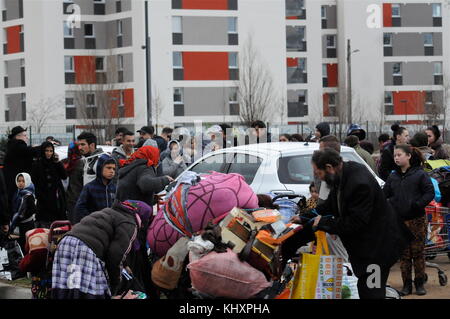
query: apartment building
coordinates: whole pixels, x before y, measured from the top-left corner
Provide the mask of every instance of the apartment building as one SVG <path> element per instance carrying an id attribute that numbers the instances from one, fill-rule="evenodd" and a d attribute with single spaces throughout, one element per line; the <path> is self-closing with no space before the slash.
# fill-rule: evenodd
<path id="1" fill-rule="evenodd" d="M 146 115 L 145 51 L 141 46 L 145 44 L 144 1 L 124 0 L 54 0 L 50 1 L 32 0 L 2 0 L 1 38 L 3 45 L 3 53 L 0 57 L 0 72 L 3 76 L 3 88 L 0 92 L 0 120 L 2 126 L 31 125 L 38 109 L 52 114 L 44 125 L 66 127 L 69 132 L 76 124 L 80 130 L 92 123 L 115 125 L 129 125 L 133 130 L 135 125 L 147 124 Z M 98 120 L 106 117 L 107 121 Z"/>

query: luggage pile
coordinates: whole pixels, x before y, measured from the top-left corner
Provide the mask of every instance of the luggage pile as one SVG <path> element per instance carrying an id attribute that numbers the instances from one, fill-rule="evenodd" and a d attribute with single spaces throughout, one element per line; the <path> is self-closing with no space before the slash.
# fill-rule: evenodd
<path id="1" fill-rule="evenodd" d="M 165 203 L 150 226 L 147 239 L 151 250 L 159 256 L 152 268 L 152 281 L 166 297 L 207 299 L 214 298 L 250 299 L 255 298 L 267 299 L 302 298 L 341 298 L 342 268 L 342 262 L 336 256 L 329 256 L 328 250 L 316 252 L 321 264 L 316 265 L 317 269 L 312 272 L 306 268 L 305 260 L 301 260 L 299 264 L 292 262 L 282 264 L 281 247 L 286 240 L 304 228 L 300 225 L 283 222 L 283 216 L 278 210 L 258 207 L 257 197 L 239 174 L 214 173 L 205 176 L 199 181 L 194 175 L 191 181 L 178 184 L 165 199 Z M 313 295 L 299 295 L 299 291 L 305 287 L 304 279 L 299 279 L 306 270 L 311 282 L 306 285 L 315 291 Z M 319 272 L 319 265 L 324 268 Z M 160 246 L 166 240 L 166 245 Z M 323 288 L 318 286 L 319 281 Z"/>

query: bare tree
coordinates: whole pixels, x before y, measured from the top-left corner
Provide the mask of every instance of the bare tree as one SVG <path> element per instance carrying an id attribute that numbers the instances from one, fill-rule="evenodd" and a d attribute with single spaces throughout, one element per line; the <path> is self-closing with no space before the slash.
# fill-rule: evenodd
<path id="1" fill-rule="evenodd" d="M 240 111 L 240 118 L 243 124 L 249 126 L 253 121 L 257 120 L 266 121 L 270 114 L 270 110 L 276 103 L 276 97 L 273 79 L 269 71 L 262 62 L 250 36 L 248 36 L 247 40 L 239 56 L 239 81 L 237 82 Z"/>
<path id="2" fill-rule="evenodd" d="M 57 118 L 57 113 L 56 115 L 55 110 L 61 109 L 64 104 L 64 96 L 55 96 L 57 97 L 43 98 L 36 103 L 32 103 L 28 111 L 28 119 L 36 133 L 40 134 L 43 127 L 47 125 L 49 121 L 51 121 Z"/>
<path id="3" fill-rule="evenodd" d="M 156 134 L 158 134 L 158 129 L 159 121 L 161 120 L 161 116 L 163 108 L 164 108 L 163 101 L 162 101 L 160 93 L 156 86 L 152 86 L 152 95 L 151 104 L 152 112 L 152 116 L 154 119 L 155 126 L 156 130 Z"/>
<path id="4" fill-rule="evenodd" d="M 81 120 L 85 128 L 96 134 L 100 142 L 102 142 L 112 137 L 114 133 L 115 127 L 121 125 L 125 116 L 124 95 L 125 85 L 119 83 L 119 75 L 117 61 L 117 55 L 113 55 L 110 51 L 109 55 L 97 60 L 98 57 L 92 56 L 85 58 L 80 66 L 79 78 L 78 81 L 84 84 L 75 86 L 74 95 L 77 111 L 81 116 Z"/>

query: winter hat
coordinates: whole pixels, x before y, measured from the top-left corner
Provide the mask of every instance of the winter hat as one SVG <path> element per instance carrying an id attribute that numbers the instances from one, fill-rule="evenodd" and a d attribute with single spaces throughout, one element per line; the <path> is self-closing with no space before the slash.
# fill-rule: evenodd
<path id="1" fill-rule="evenodd" d="M 159 287 L 164 289 L 171 290 L 176 288 L 180 279 L 186 257 L 189 251 L 188 246 L 189 238 L 185 237 L 181 237 L 167 252 L 165 256 L 158 260 L 153 267 L 151 275 L 153 283 Z"/>
<path id="2" fill-rule="evenodd" d="M 31 253 L 37 250 L 42 249 L 48 249 L 49 243 L 49 235 L 50 231 L 49 229 L 41 228 L 37 228 L 29 231 L 25 233 L 26 239 L 25 251 L 28 253 Z"/>
<path id="3" fill-rule="evenodd" d="M 436 142 L 441 136 L 441 133 L 438 127 L 439 126 L 434 125 L 432 126 L 427 128 L 427 130 L 431 130 L 433 133 L 435 137 Z"/>
<path id="4" fill-rule="evenodd" d="M 326 136 L 330 134 L 330 127 L 328 123 L 326 122 L 321 122 L 323 123 L 319 123 L 316 127 L 317 130 L 321 133 L 321 137 L 322 137 Z"/>
<path id="5" fill-rule="evenodd" d="M 21 133 L 26 131 L 26 129 L 24 129 L 24 128 L 20 126 L 17 126 L 15 127 L 11 130 L 11 134 L 8 135 L 8 138 L 11 139 L 12 139 L 17 135 Z"/>
<path id="6" fill-rule="evenodd" d="M 347 136 L 354 135 L 358 137 L 360 141 L 361 141 L 365 140 L 366 136 L 366 132 L 365 131 L 360 125 L 356 124 L 351 124 L 347 132 Z"/>
<path id="7" fill-rule="evenodd" d="M 26 234 L 26 241 L 25 250 L 27 254 L 21 261 L 19 267 L 21 272 L 40 272 L 44 270 L 46 265 L 49 243 L 49 236 L 50 230 L 43 228 L 38 228 L 28 231 Z"/>

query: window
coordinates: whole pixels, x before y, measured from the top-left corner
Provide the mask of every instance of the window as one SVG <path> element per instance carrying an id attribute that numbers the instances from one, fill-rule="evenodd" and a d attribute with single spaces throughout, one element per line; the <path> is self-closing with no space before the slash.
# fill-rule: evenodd
<path id="1" fill-rule="evenodd" d="M 228 33 L 237 33 L 237 18 L 235 17 L 228 17 Z"/>
<path id="2" fill-rule="evenodd" d="M 433 3 L 435 4 L 432 4 L 433 16 L 433 18 L 440 18 L 442 17 L 441 4 L 437 3 Z"/>
<path id="3" fill-rule="evenodd" d="M 334 107 L 336 104 L 336 95 L 334 94 L 329 94 L 328 96 L 329 98 L 328 103 L 329 101 L 329 106 L 332 107 Z"/>
<path id="4" fill-rule="evenodd" d="M 393 37 L 391 33 L 384 33 L 384 46 L 387 47 L 385 46 L 391 47 L 392 45 L 392 37 Z"/>
<path id="5" fill-rule="evenodd" d="M 228 99 L 229 101 L 230 115 L 239 115 L 240 113 L 239 109 L 238 96 L 238 89 L 236 88 L 230 88 L 229 91 L 229 95 Z"/>
<path id="6" fill-rule="evenodd" d="M 396 17 L 396 18 L 400 17 L 400 5 L 398 4 L 392 4 L 392 17 Z"/>
<path id="7" fill-rule="evenodd" d="M 229 55 L 229 68 L 233 69 L 237 69 L 238 67 L 238 62 L 237 53 L 235 52 L 230 52 Z"/>
<path id="8" fill-rule="evenodd" d="M 172 33 L 182 33 L 182 17 L 178 16 L 174 16 L 173 18 L 172 16 Z"/>
<path id="9" fill-rule="evenodd" d="M 92 37 L 96 36 L 94 34 L 94 25 L 92 24 L 85 24 L 84 27 L 84 33 L 85 37 Z"/>
<path id="10" fill-rule="evenodd" d="M 74 66 L 73 57 L 69 56 L 65 56 L 64 61 L 65 59 L 65 71 L 68 72 L 72 72 L 74 71 L 73 64 Z"/>
<path id="11" fill-rule="evenodd" d="M 87 107 L 95 107 L 95 94 L 93 93 L 89 93 L 87 94 L 86 95 L 86 103 Z"/>
<path id="12" fill-rule="evenodd" d="M 174 100 L 174 104 L 184 104 L 184 89 L 182 88 L 174 88 L 174 97 L 173 95 Z"/>
<path id="13" fill-rule="evenodd" d="M 394 76 L 399 75 L 401 75 L 401 63 L 394 63 L 393 68 L 393 74 Z"/>
<path id="14" fill-rule="evenodd" d="M 179 68 L 179 69 L 183 68 L 182 57 L 182 52 L 173 52 L 173 67 L 175 68 Z"/>
<path id="15" fill-rule="evenodd" d="M 433 92 L 429 91 L 427 91 L 426 94 L 425 99 L 425 103 L 432 104 L 433 102 Z"/>
<path id="16" fill-rule="evenodd" d="M 323 64 L 322 67 L 322 76 L 323 78 L 327 78 L 328 76 L 327 64 Z"/>
<path id="17" fill-rule="evenodd" d="M 213 155 L 208 157 L 197 164 L 189 170 L 199 174 L 204 173 L 209 173 L 210 171 L 214 171 L 222 173 L 226 173 L 226 170 L 228 166 L 226 158 L 226 154 L 222 153 L 222 154 Z"/>
<path id="18" fill-rule="evenodd" d="M 393 97 L 392 92 L 385 92 L 385 104 L 393 104 Z"/>
<path id="19" fill-rule="evenodd" d="M 124 103 L 125 97 L 125 92 L 123 91 L 120 92 L 119 106 L 123 106 L 126 104 Z"/>
<path id="20" fill-rule="evenodd" d="M 103 72 L 105 70 L 105 66 L 104 64 L 105 58 L 103 57 L 96 57 L 96 71 L 99 72 Z"/>
<path id="21" fill-rule="evenodd" d="M 326 20 L 327 18 L 327 8 L 324 6 L 322 6 L 321 9 L 321 16 L 322 20 Z"/>
<path id="22" fill-rule="evenodd" d="M 442 62 L 435 62 L 434 65 L 434 75 L 442 75 Z"/>
<path id="23" fill-rule="evenodd" d="M 123 71 L 124 67 L 124 57 L 123 55 L 119 55 L 117 56 L 118 60 L 118 69 L 119 71 Z"/>
<path id="24" fill-rule="evenodd" d="M 258 157 L 246 154 L 239 154 L 238 152 L 235 156 L 229 168 L 228 173 L 237 173 L 243 176 L 246 182 L 249 186 L 253 181 L 260 166 L 262 162 L 262 159 Z"/>
<path id="25" fill-rule="evenodd" d="M 64 31 L 64 37 L 71 37 L 75 36 L 73 34 L 73 27 L 66 22 L 63 23 Z"/>
<path id="26" fill-rule="evenodd" d="M 424 46 L 428 46 L 432 47 L 433 45 L 433 34 L 431 33 L 425 33 L 424 36 Z"/>
<path id="27" fill-rule="evenodd" d="M 119 36 L 123 35 L 123 22 L 122 20 L 118 20 L 117 23 L 117 36 Z"/>
<path id="28" fill-rule="evenodd" d="M 301 26 L 287 26 L 286 29 L 286 33 L 287 47 L 288 51 L 306 51 L 307 48 L 305 40 L 305 27 Z"/>
<path id="29" fill-rule="evenodd" d="M 65 103 L 67 108 L 73 108 L 75 107 L 74 100 L 74 94 L 72 93 L 66 93 Z"/>
<path id="30" fill-rule="evenodd" d="M 336 48 L 336 36 L 334 35 L 327 35 L 327 48 Z"/>

